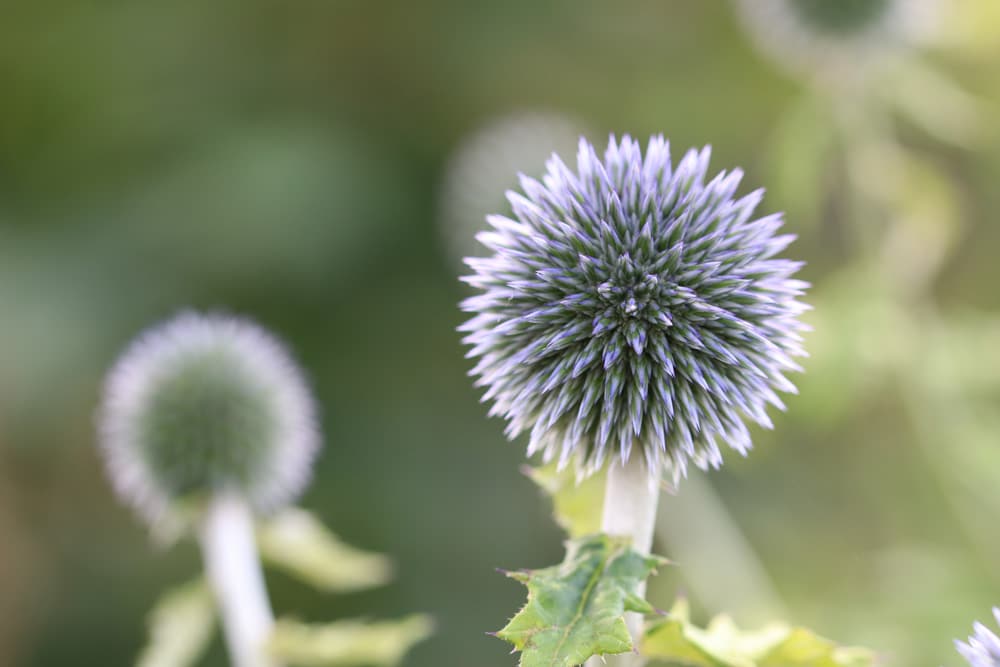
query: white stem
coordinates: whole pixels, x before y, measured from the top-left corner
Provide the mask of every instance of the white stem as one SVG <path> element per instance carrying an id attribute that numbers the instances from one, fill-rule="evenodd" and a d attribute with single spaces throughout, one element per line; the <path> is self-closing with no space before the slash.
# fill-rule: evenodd
<path id="1" fill-rule="evenodd" d="M 266 655 L 266 644 L 274 623 L 256 547 L 252 513 L 244 500 L 234 495 L 221 493 L 211 500 L 201 527 L 200 539 L 206 572 L 221 612 L 225 636 L 233 667 L 280 667 Z"/>
<path id="2" fill-rule="evenodd" d="M 624 466 L 617 461 L 612 462 L 608 469 L 601 528 L 608 535 L 629 537 L 635 550 L 645 555 L 650 554 L 660 489 L 657 477 L 652 476 L 640 457 L 634 454 Z M 639 656 L 632 654 L 591 658 L 587 666 L 639 667 L 646 661 Z M 638 647 L 642 626 L 642 614 L 628 612 L 626 619 L 634 644 Z M 644 597 L 646 584 L 643 580 L 635 592 Z"/>
<path id="3" fill-rule="evenodd" d="M 616 461 L 610 465 L 608 469 L 601 527 L 607 535 L 631 537 L 633 549 L 647 556 L 651 548 L 659 494 L 659 485 L 656 477 L 651 474 L 639 455 L 633 455 L 627 464 L 623 465 Z"/>

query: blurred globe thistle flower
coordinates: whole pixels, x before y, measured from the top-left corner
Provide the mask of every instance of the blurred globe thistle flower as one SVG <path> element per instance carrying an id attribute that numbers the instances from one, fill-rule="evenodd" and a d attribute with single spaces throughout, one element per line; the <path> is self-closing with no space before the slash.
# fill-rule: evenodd
<path id="1" fill-rule="evenodd" d="M 593 473 L 613 454 L 625 462 L 637 447 L 651 473 L 665 467 L 677 480 L 691 461 L 703 468 L 722 464 L 717 439 L 744 454 L 752 445 L 744 418 L 769 428 L 766 404 L 783 407 L 776 391 L 795 391 L 783 372 L 800 368 L 791 359 L 802 354 L 799 316 L 807 307 L 795 300 L 808 285 L 791 277 L 802 263 L 774 258 L 794 237 L 774 234 L 782 225 L 781 215 L 752 218 L 762 196 L 760 189 L 736 200 L 735 194 L 743 172 L 722 173 L 706 184 L 710 149 L 690 150 L 674 169 L 668 144 L 661 135 L 651 138 L 644 157 L 638 143 L 626 135 L 619 143 L 612 136 L 603 161 L 585 139 L 580 140 L 576 173 L 553 154 L 541 181 L 521 176 L 521 192 L 507 192 L 515 217 L 488 216 L 492 230 L 476 236 L 494 255 L 466 260 L 474 274 L 462 279 L 483 293 L 464 300 L 461 307 L 474 316 L 460 327 L 478 362 L 471 372 L 493 405 L 489 414 L 507 417 L 509 438 L 530 430 L 529 455 L 541 451 L 548 462 L 558 455 L 561 466 L 574 457 L 581 474 Z"/>
<path id="2" fill-rule="evenodd" d="M 544 171 L 544 163 L 552 152 L 567 153 L 574 151 L 578 138 L 584 133 L 582 123 L 556 112 L 546 111 L 520 111 L 493 119 L 464 139 L 449 159 L 445 168 L 439 206 L 439 230 L 444 248 L 449 258 L 459 266 L 465 257 L 478 252 L 480 247 L 474 237 L 486 215 L 505 209 L 507 203 L 501 194 L 517 186 L 517 174 L 521 171 L 532 177 L 540 177 Z"/>
<path id="3" fill-rule="evenodd" d="M 993 632 L 981 623 L 977 622 L 973 626 L 974 634 L 968 638 L 968 644 L 955 639 L 955 644 L 958 651 L 972 667 L 1000 667 L 1000 638 Z M 993 612 L 996 621 L 1000 624 L 1000 608 L 994 607 Z"/>
<path id="4" fill-rule="evenodd" d="M 282 345 L 266 331 L 246 320 L 215 314 L 185 313 L 137 337 L 108 374 L 99 420 L 101 446 L 111 481 L 119 495 L 154 526 L 172 518 L 176 500 L 224 493 L 236 495 L 261 512 L 289 503 L 305 486 L 319 441 L 313 400 L 301 373 Z"/>
<path id="5" fill-rule="evenodd" d="M 911 46 L 925 41 L 930 35 L 936 13 L 937 0 L 737 0 L 741 18 L 758 47 L 781 66 L 799 73 L 817 74 L 824 78 L 847 79 L 853 80 L 872 71 L 874 65 Z"/>

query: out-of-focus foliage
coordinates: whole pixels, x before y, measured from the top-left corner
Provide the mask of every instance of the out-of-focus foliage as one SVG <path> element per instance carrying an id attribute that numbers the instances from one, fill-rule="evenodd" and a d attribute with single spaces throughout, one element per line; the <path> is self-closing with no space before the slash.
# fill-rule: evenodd
<path id="1" fill-rule="evenodd" d="M 791 618 L 829 637 L 878 649 L 888 667 L 958 665 L 951 641 L 1000 600 L 998 510 L 999 291 L 1000 146 L 994 125 L 1000 98 L 1000 5 L 994 0 L 941 1 L 943 35 L 903 62 L 913 73 L 887 71 L 874 91 L 829 93 L 810 79 L 792 76 L 755 50 L 728 1 L 615 3 L 437 0 L 415 3 L 140 0 L 129 2 L 15 1 L 4 6 L 0 33 L 0 545 L 0 665 L 131 664 L 145 639 L 145 612 L 159 591 L 196 570 L 197 552 L 183 542 L 167 553 L 151 550 L 142 529 L 112 499 L 93 446 L 93 415 L 102 374 L 123 344 L 148 324 L 187 306 L 227 308 L 256 318 L 294 346 L 321 402 L 327 445 L 305 502 L 346 541 L 391 554 L 398 569 L 394 586 L 324 597 L 281 571 L 268 572 L 276 608 L 315 621 L 427 609 L 439 631 L 406 656 L 403 665 L 510 666 L 509 646 L 486 636 L 523 600 L 522 591 L 489 572 L 509 562 L 537 567 L 561 559 L 561 536 L 531 482 L 518 473 L 524 443 L 508 444 L 469 384 L 458 336 L 459 271 L 440 246 L 440 210 L 446 167 L 473 131 L 523 109 L 542 109 L 576 118 L 596 140 L 610 133 L 667 134 L 677 146 L 714 144 L 713 166 L 743 165 L 749 189 L 764 186 L 766 211 L 785 210 L 811 289 L 806 372 L 795 379 L 800 391 L 770 432 L 754 432 L 755 451 L 702 482 L 742 534 Z M 651 582 L 647 599 L 665 609 L 683 588 L 699 626 L 724 609 L 687 578 L 698 573 L 669 548 L 680 539 L 713 556 L 708 573 L 746 571 L 740 551 L 725 550 L 702 512 L 657 549 L 678 562 Z M 227 665 L 221 642 L 213 641 L 200 666 Z"/>
<path id="2" fill-rule="evenodd" d="M 374 667 L 394 667 L 414 645 L 428 638 L 432 631 L 432 623 L 427 616 L 416 615 L 397 621 L 382 621 L 375 623 L 363 623 L 356 621 L 339 621 L 318 626 L 284 619 L 277 623 L 270 647 L 271 655 L 289 665 L 304 667 L 353 667 L 359 665 Z"/>
<path id="3" fill-rule="evenodd" d="M 606 471 L 599 472 L 581 481 L 571 465 L 559 470 L 557 462 L 534 467 L 524 466 L 525 472 L 551 500 L 554 518 L 558 525 L 573 539 L 600 532 L 601 520 L 605 491 Z"/>
<path id="4" fill-rule="evenodd" d="M 263 522 L 258 531 L 258 544 L 262 559 L 270 565 L 281 569 L 324 591 L 341 593 L 361 590 L 386 583 L 391 579 L 392 567 L 388 558 L 380 554 L 368 553 L 346 544 L 324 526 L 315 516 L 301 509 L 293 508 Z"/>
<path id="5" fill-rule="evenodd" d="M 750 539 L 745 528 L 740 526 L 730 510 L 711 484 L 711 473 L 691 472 L 683 484 L 683 492 L 661 494 L 655 529 L 655 552 L 669 554 L 678 567 L 673 569 L 683 576 L 685 592 L 706 608 L 725 611 L 744 622 L 764 623 L 780 619 L 794 620 L 776 585 L 775 578 Z M 676 590 L 676 582 L 654 581 L 650 599 L 661 600 Z"/>
<path id="6" fill-rule="evenodd" d="M 870 667 L 875 664 L 875 655 L 866 649 L 839 646 L 807 629 L 773 624 L 759 630 L 747 632 L 739 630 L 729 616 L 715 616 L 704 630 L 692 624 L 687 600 L 681 599 L 674 604 L 666 619 L 653 623 L 647 630 L 642 642 L 642 653 L 654 658 L 654 663 L 692 667 Z"/>
<path id="7" fill-rule="evenodd" d="M 199 579 L 165 593 L 151 612 L 149 618 L 150 641 L 136 661 L 137 667 L 188 667 L 197 663 L 206 650 L 215 626 L 215 605 L 206 581 Z"/>
<path id="8" fill-rule="evenodd" d="M 282 569 L 325 592 L 346 593 L 382 585 L 391 578 L 391 569 L 386 556 L 364 552 L 342 542 L 308 511 L 294 507 L 261 522 L 256 531 L 262 560 Z M 351 619 L 322 624 L 309 624 L 286 618 L 280 619 L 271 634 L 269 649 L 277 659 L 294 665 L 346 667 L 394 667 L 412 646 L 431 636 L 432 624 L 428 616 L 414 615 L 402 620 L 369 622 Z M 138 667 L 187 667 L 197 664 L 205 652 L 217 624 L 217 603 L 207 582 L 199 579 L 164 594 L 150 613 L 149 640 L 138 659 Z"/>
<path id="9" fill-rule="evenodd" d="M 284 570 L 323 592 L 348 593 L 382 585 L 391 578 L 391 567 L 386 556 L 361 551 L 341 541 L 308 511 L 293 507 L 260 522 L 256 530 L 261 559 L 266 563 Z M 270 638 L 269 649 L 278 660 L 295 665 L 345 667 L 395 666 L 411 647 L 431 636 L 432 624 L 428 615 L 414 615 L 403 620 L 371 622 L 351 619 L 321 624 L 309 624 L 286 618 L 279 619 Z M 207 582 L 200 579 L 165 593 L 150 614 L 149 640 L 138 659 L 139 667 L 190 667 L 202 658 L 217 623 L 217 603 Z"/>

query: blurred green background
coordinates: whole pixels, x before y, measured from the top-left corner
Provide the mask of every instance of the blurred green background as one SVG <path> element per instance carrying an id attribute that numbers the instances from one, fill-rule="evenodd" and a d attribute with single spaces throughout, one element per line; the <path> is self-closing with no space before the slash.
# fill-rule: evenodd
<path id="1" fill-rule="evenodd" d="M 96 452 L 93 419 L 104 371 L 135 333 L 185 307 L 222 309 L 250 316 L 284 337 L 308 371 L 323 408 L 325 447 L 304 502 L 350 543 L 394 556 L 398 580 L 372 592 L 327 598 L 279 574 L 269 575 L 276 609 L 308 620 L 430 612 L 439 632 L 407 657 L 404 665 L 487 667 L 515 664 L 505 644 L 490 637 L 523 602 L 522 588 L 493 571 L 498 567 L 539 567 L 561 559 L 560 537 L 545 500 L 521 473 L 524 442 L 507 443 L 473 390 L 458 333 L 461 268 L 452 250 L 472 235 L 484 210 L 500 210 L 515 169 L 538 173 L 545 132 L 576 128 L 601 141 L 608 133 L 667 134 L 676 150 L 713 143 L 713 171 L 741 164 L 747 172 L 745 189 L 769 186 L 765 210 L 788 210 L 788 228 L 801 237 L 788 254 L 808 260 L 812 358 L 774 432 L 755 432 L 756 452 L 665 497 L 660 552 L 681 562 L 657 579 L 651 601 L 667 608 L 678 589 L 690 593 L 700 619 L 725 609 L 750 626 L 777 612 L 841 641 L 876 647 L 890 666 L 958 665 L 951 643 L 1000 600 L 1000 268 L 999 264 L 1000 144 L 994 134 L 1000 97 L 1000 37 L 991 0 L 945 3 L 940 37 L 863 82 L 828 81 L 790 72 L 757 51 L 729 1 L 637 1 L 632 3 L 426 0 L 422 2 L 295 1 L 14 0 L 0 19 L 0 665 L 130 665 L 145 638 L 145 614 L 163 588 L 186 581 L 198 568 L 197 550 L 186 542 L 164 552 L 151 546 L 145 529 L 111 495 Z M 219 640 L 206 664 L 227 664 Z"/>

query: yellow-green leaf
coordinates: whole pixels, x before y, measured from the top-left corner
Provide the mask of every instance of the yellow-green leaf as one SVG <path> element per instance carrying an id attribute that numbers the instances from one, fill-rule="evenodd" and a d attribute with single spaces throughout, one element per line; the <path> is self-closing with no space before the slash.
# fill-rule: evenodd
<path id="1" fill-rule="evenodd" d="M 194 664 L 203 654 L 207 647 L 215 625 L 215 605 L 207 584 L 201 578 L 165 593 L 149 614 L 149 641 L 136 662 L 138 667 L 187 667 Z"/>
<path id="2" fill-rule="evenodd" d="M 270 655 L 292 667 L 392 667 L 398 664 L 411 647 L 432 635 L 433 624 L 428 616 L 414 615 L 397 621 L 366 622 L 355 620 L 346 620 L 323 624 L 310 624 L 284 619 L 277 622 L 269 644 Z"/>
<path id="3" fill-rule="evenodd" d="M 559 470 L 556 462 L 538 467 L 525 466 L 524 470 L 526 475 L 551 497 L 555 519 L 571 538 L 577 538 L 599 532 L 604 498 L 606 473 L 602 471 L 578 482 L 574 471 L 569 467 Z"/>
<path id="4" fill-rule="evenodd" d="M 583 664 L 590 656 L 624 653 L 634 649 L 624 618 L 625 612 L 653 613 L 653 608 L 633 592 L 665 560 L 655 556 L 643 556 L 631 548 L 627 540 L 600 534 L 569 541 L 565 560 L 559 565 L 539 570 L 513 572 L 508 574 L 528 587 L 528 602 L 497 635 L 521 651 L 520 667 L 570 667 Z"/>
<path id="5" fill-rule="evenodd" d="M 383 555 L 363 551 L 346 544 L 330 531 L 313 515 L 305 510 L 294 508 L 285 511 L 260 525 L 257 536 L 259 548 L 264 561 L 323 590 L 331 592 L 349 592 L 381 585 L 390 580 L 392 573 L 391 561 Z"/>
<path id="6" fill-rule="evenodd" d="M 703 630 L 689 621 L 689 609 L 685 600 L 679 600 L 666 618 L 652 624 L 645 633 L 641 647 L 642 655 L 669 665 L 682 665 L 688 667 L 870 667 L 875 664 L 875 656 L 870 650 L 854 647 L 843 647 L 804 628 L 773 624 L 756 631 L 741 631 L 728 616 L 718 616 Z"/>

